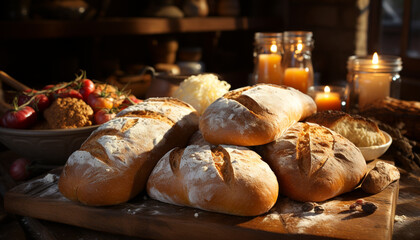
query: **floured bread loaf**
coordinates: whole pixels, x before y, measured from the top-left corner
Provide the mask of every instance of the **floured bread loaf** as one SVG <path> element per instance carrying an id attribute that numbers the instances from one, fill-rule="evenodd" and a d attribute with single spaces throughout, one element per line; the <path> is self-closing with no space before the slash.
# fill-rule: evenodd
<path id="1" fill-rule="evenodd" d="M 278 185 L 276 177 L 270 168 L 257 153 L 244 147 L 224 145 L 215 146 L 205 145 L 191 145 L 185 148 L 176 148 L 167 153 L 158 163 L 151 174 L 147 184 L 147 192 L 151 198 L 171 204 L 187 206 L 228 214 L 244 216 L 254 216 L 267 212 L 275 204 L 278 194 Z"/>
<path id="2" fill-rule="evenodd" d="M 319 112 L 307 118 L 306 121 L 316 123 L 323 126 L 327 127 L 336 132 L 340 134 L 351 141 L 358 147 L 365 147 L 376 146 L 381 145 L 386 143 L 386 139 L 384 135 L 378 127 L 376 123 L 366 118 L 356 115 L 350 115 L 346 113 L 341 111 L 336 111 L 330 110 L 328 111 Z"/>
<path id="3" fill-rule="evenodd" d="M 126 202 L 144 189 L 150 173 L 157 162 L 167 151 L 177 146 L 184 147 L 190 137 L 198 128 L 198 114 L 191 106 L 179 100 L 172 98 L 154 98 L 129 107 L 120 112 L 117 117 L 107 122 L 94 131 L 82 145 L 80 149 L 72 154 L 65 165 L 59 180 L 59 190 L 68 199 L 90 205 L 111 205 Z"/>
<path id="4" fill-rule="evenodd" d="M 360 151 L 355 145 L 345 138 L 327 128 L 311 123 L 306 123 L 298 122 L 292 126 L 277 140 L 260 148 L 264 160 L 269 163 L 271 168 L 277 176 L 279 184 L 279 192 L 295 200 L 304 202 L 309 201 L 323 201 L 354 189 L 366 174 L 367 169 L 365 160 Z"/>
<path id="5" fill-rule="evenodd" d="M 258 84 L 253 86 L 237 89 L 229 92 L 222 97 L 218 99 L 209 106 L 200 118 L 200 123 L 199 128 L 205 139 L 212 144 L 227 144 L 245 146 L 252 146 L 266 144 L 276 139 L 290 126 L 296 122 L 307 117 L 316 112 L 316 106 L 312 98 L 295 89 L 289 87 L 267 84 Z"/>

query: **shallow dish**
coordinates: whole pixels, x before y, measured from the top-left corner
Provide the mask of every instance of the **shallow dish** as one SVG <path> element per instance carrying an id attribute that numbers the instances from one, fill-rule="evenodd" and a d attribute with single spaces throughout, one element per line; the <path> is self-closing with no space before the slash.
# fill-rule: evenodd
<path id="1" fill-rule="evenodd" d="M 99 125 L 84 127 L 72 129 L 33 130 L 23 129 L 0 128 L 0 142 L 4 144 L 8 148 L 19 155 L 30 159 L 42 164 L 55 165 L 63 165 L 71 154 L 75 151 L 80 148 L 81 145 Z"/>
<path id="2" fill-rule="evenodd" d="M 388 149 L 392 143 L 392 139 L 390 135 L 384 131 L 382 131 L 386 139 L 386 143 L 382 145 L 377 146 L 365 147 L 359 147 L 366 161 L 373 160 L 378 158 L 384 154 Z"/>

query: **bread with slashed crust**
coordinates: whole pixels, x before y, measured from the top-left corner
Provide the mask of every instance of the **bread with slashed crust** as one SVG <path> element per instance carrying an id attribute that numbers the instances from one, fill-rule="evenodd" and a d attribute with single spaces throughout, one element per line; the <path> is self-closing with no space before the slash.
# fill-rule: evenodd
<path id="1" fill-rule="evenodd" d="M 295 89 L 283 86 L 268 84 L 257 84 L 257 85 L 240 88 L 229 92 L 214 102 L 208 107 L 200 118 L 199 128 L 205 140 L 212 144 L 227 144 L 243 146 L 252 146 L 266 144 L 276 139 L 289 127 L 296 122 L 307 117 L 316 112 L 316 106 L 312 98 L 305 94 Z"/>
<path id="2" fill-rule="evenodd" d="M 353 190 L 360 182 L 366 174 L 367 168 L 365 160 L 359 149 L 355 145 L 345 138 L 330 129 L 311 123 L 306 123 L 298 122 L 292 126 L 277 140 L 260 148 L 263 158 L 270 166 L 276 175 L 279 183 L 279 192 L 284 195 L 292 199 L 303 202 L 310 201 L 320 202 Z"/>
<path id="3" fill-rule="evenodd" d="M 190 145 L 185 148 L 176 148 L 167 153 L 158 163 L 151 174 L 147 184 L 147 192 L 151 198 L 167 203 L 198 208 L 209 211 L 242 216 L 253 216 L 262 214 L 270 210 L 276 202 L 278 195 L 278 185 L 276 177 L 270 168 L 257 153 L 245 147 L 226 145 L 213 146 L 205 144 L 201 145 Z"/>
<path id="4" fill-rule="evenodd" d="M 59 190 L 67 198 L 84 204 L 97 206 L 106 205 L 112 205 L 128 201 L 144 189 L 148 178 L 156 163 L 166 152 L 175 147 L 182 147 L 186 145 L 190 137 L 198 128 L 198 114 L 190 105 L 173 98 L 154 98 L 129 107 L 123 110 L 113 119 L 105 123 L 92 133 L 79 149 L 70 156 L 64 167 L 59 180 Z"/>

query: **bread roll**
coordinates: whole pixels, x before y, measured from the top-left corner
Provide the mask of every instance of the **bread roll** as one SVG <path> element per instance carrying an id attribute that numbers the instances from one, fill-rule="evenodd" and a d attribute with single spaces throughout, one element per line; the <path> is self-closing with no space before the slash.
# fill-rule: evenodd
<path id="1" fill-rule="evenodd" d="M 205 210 L 241 216 L 254 216 L 267 212 L 275 204 L 278 194 L 278 185 L 276 177 L 273 172 L 257 153 L 244 147 L 221 145 L 213 147 L 209 145 L 191 145 L 186 148 L 176 148 L 167 153 L 158 163 L 151 174 L 147 184 L 147 192 L 151 198 L 167 203 L 198 208 Z"/>
<path id="2" fill-rule="evenodd" d="M 370 171 L 368 173 L 361 186 L 362 190 L 368 193 L 375 194 L 380 192 L 386 188 L 390 184 L 400 178 L 400 173 L 397 167 L 385 162 L 381 161 L 377 161 L 374 168 Z"/>
<path id="3" fill-rule="evenodd" d="M 209 106 L 200 118 L 200 130 L 206 140 L 212 144 L 227 144 L 245 146 L 252 146 L 266 144 L 276 139 L 289 127 L 294 123 L 316 112 L 316 106 L 312 98 L 293 88 L 268 84 L 258 84 L 253 86 L 241 88 L 229 92 L 222 97 L 218 99 Z"/>
<path id="4" fill-rule="evenodd" d="M 147 179 L 158 160 L 168 151 L 177 146 L 185 146 L 189 138 L 198 128 L 198 114 L 190 105 L 172 98 L 156 98 L 147 100 L 142 103 L 128 107 L 119 113 L 117 117 L 102 125 L 96 130 L 91 135 L 82 145 L 80 149 L 72 154 L 65 165 L 59 181 L 59 191 L 70 200 L 77 201 L 87 205 L 111 205 L 126 202 L 145 188 Z"/>
<path id="5" fill-rule="evenodd" d="M 386 139 L 384 135 L 375 122 L 366 118 L 356 115 L 350 115 L 346 113 L 341 111 L 336 111 L 330 110 L 328 111 L 319 112 L 311 116 L 306 119 L 307 122 L 312 122 L 327 127 L 343 136 L 348 139 L 358 147 L 363 147 L 376 146 L 381 145 L 386 143 Z"/>
<path id="6" fill-rule="evenodd" d="M 365 160 L 360 151 L 355 145 L 345 138 L 327 128 L 315 124 L 298 122 L 292 126 L 278 139 L 275 142 L 262 146 L 260 150 L 263 154 L 263 159 L 268 162 L 271 168 L 277 176 L 279 184 L 279 192 L 288 197 L 295 200 L 304 202 L 309 201 L 323 201 L 352 190 L 356 187 L 365 175 L 367 169 Z"/>

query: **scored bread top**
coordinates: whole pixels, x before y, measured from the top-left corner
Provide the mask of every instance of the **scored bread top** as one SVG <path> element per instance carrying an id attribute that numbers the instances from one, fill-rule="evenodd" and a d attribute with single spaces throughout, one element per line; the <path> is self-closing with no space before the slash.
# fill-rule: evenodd
<path id="1" fill-rule="evenodd" d="M 278 179 L 280 192 L 294 200 L 301 201 L 323 201 L 354 189 L 359 183 L 366 173 L 366 163 L 364 158 L 359 149 L 351 142 L 335 132 L 325 127 L 312 123 L 306 123 L 298 122 L 289 128 L 280 138 L 273 142 L 262 147 L 261 150 L 264 160 L 268 162 Z"/>
<path id="2" fill-rule="evenodd" d="M 351 141 L 358 147 L 365 147 L 381 145 L 386 143 L 386 139 L 384 135 L 375 122 L 369 119 L 355 114 L 351 115 L 341 111 L 329 110 L 325 111 L 319 112 L 307 118 L 306 121 L 316 123 L 323 126 L 327 127 L 336 132 L 340 134 Z"/>
<path id="3" fill-rule="evenodd" d="M 231 91 L 211 104 L 200 118 L 200 130 L 207 141 L 213 144 L 228 144 L 244 146 L 249 146 L 260 145 L 268 143 L 279 137 L 286 129 L 294 123 L 316 112 L 316 106 L 313 100 L 308 96 L 295 89 L 282 86 L 267 84 L 259 84 L 249 87 L 245 87 Z"/>
<path id="4" fill-rule="evenodd" d="M 195 207 L 206 210 L 245 216 L 258 215 L 268 211 L 276 202 L 278 191 L 278 184 L 275 175 L 266 163 L 262 161 L 260 156 L 253 151 L 244 147 L 223 145 L 216 146 L 202 145 L 190 145 L 185 148 L 176 148 L 167 153 L 158 163 L 154 169 L 148 181 L 147 189 L 150 196 L 155 199 L 172 204 Z"/>
<path id="5" fill-rule="evenodd" d="M 191 113 L 196 113 L 196 110 L 190 105 L 175 98 L 171 98 L 150 98 L 144 101 L 145 104 L 138 104 L 132 105 L 124 109 L 117 114 L 117 117 L 128 116 L 133 116 L 142 115 L 146 112 L 152 112 L 156 114 L 160 114 L 164 116 L 164 118 L 170 119 L 173 122 L 177 122 L 183 118 L 187 115 Z"/>

